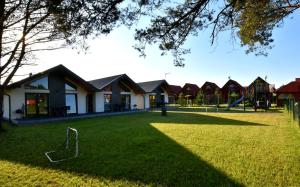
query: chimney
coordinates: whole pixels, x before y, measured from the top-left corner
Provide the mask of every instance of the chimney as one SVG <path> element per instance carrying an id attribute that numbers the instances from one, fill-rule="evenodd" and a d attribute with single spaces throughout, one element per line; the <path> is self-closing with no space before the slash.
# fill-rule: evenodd
<path id="1" fill-rule="evenodd" d="M 295 80 L 296 82 L 300 82 L 300 78 L 296 78 Z"/>

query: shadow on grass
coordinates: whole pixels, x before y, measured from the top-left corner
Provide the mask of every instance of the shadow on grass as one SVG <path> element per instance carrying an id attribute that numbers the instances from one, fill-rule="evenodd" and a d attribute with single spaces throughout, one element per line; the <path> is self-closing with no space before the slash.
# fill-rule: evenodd
<path id="1" fill-rule="evenodd" d="M 281 108 L 271 108 L 266 111 L 263 109 L 258 109 L 256 112 L 253 108 L 247 107 L 245 111 L 244 110 L 242 107 L 236 107 L 230 108 L 228 111 L 228 108 L 219 108 L 218 111 L 216 107 L 207 107 L 207 109 L 204 107 L 168 107 L 169 112 L 170 111 L 195 112 L 208 112 L 227 113 L 283 113 L 283 109 Z"/>
<path id="2" fill-rule="evenodd" d="M 167 118 L 163 118 L 159 120 L 153 120 L 154 123 L 162 123 L 183 124 L 204 125 L 228 125 L 247 126 L 270 126 L 266 124 L 243 121 L 231 119 L 220 117 L 213 116 L 197 113 L 180 112 L 176 111 L 169 111 L 169 115 Z M 156 113 L 160 114 L 159 112 Z"/>
<path id="3" fill-rule="evenodd" d="M 193 124 L 244 125 L 263 126 L 263 124 L 259 124 L 228 119 L 195 114 L 170 113 L 168 117 L 163 117 L 158 113 L 153 112 L 126 116 L 102 117 L 93 119 L 79 120 L 70 122 L 40 126 L 14 128 L 0 137 L 0 159 L 16 162 L 31 166 L 36 166 L 44 168 L 50 168 L 77 173 L 81 173 L 96 177 L 103 177 L 113 180 L 124 179 L 144 184 L 171 186 L 244 186 L 233 180 L 223 172 L 208 163 L 159 131 L 150 125 L 152 123 L 180 123 Z M 78 129 L 80 142 L 80 155 L 77 159 L 58 164 L 50 164 L 44 156 L 44 152 L 55 148 L 55 145 L 60 145 L 64 139 L 65 126 L 74 127 Z"/>

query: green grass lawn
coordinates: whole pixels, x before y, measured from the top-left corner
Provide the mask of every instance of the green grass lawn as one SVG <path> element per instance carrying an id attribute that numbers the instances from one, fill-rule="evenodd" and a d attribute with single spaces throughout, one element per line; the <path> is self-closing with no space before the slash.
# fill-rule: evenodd
<path id="1" fill-rule="evenodd" d="M 138 113 L 130 115 L 105 117 L 23 127 L 9 128 L 8 131 L 0 134 L 0 186 L 22 186 L 26 185 L 43 186 L 147 186 L 300 186 L 300 129 L 289 122 L 287 115 L 279 111 L 255 113 L 251 112 L 243 113 L 239 112 L 205 113 L 174 111 L 168 113 L 167 117 L 161 116 L 159 112 Z M 65 139 L 65 130 L 67 126 L 76 128 L 79 132 L 79 138 L 80 154 L 78 158 L 57 164 L 51 164 L 44 155 L 45 151 L 53 150 L 61 146 Z"/>

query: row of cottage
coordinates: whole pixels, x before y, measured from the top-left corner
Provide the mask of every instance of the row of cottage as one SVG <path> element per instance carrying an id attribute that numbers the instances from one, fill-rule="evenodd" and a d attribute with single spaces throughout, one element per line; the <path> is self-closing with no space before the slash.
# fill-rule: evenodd
<path id="1" fill-rule="evenodd" d="M 217 91 L 223 102 L 227 102 L 233 92 L 236 98 L 243 97 L 248 97 L 257 100 L 271 100 L 272 95 L 275 91 L 274 87 L 259 77 L 247 87 L 243 87 L 237 82 L 233 80 L 229 80 L 221 89 L 215 83 L 207 82 L 200 88 L 194 84 L 186 84 L 182 87 L 174 85 L 170 85 L 164 80 L 135 83 L 131 78 L 124 74 L 88 81 L 86 81 L 62 65 L 60 65 L 28 77 L 17 82 L 10 84 L 5 91 L 3 107 L 4 111 L 3 117 L 7 119 L 17 119 L 43 117 L 56 117 L 70 115 L 76 115 L 92 113 L 123 111 L 143 109 L 147 109 L 159 106 L 164 103 L 176 103 L 179 97 L 183 97 L 187 100 L 193 101 L 201 91 L 207 103 L 212 103 Z"/>
<path id="2" fill-rule="evenodd" d="M 178 100 L 182 99 L 189 104 L 210 104 L 231 103 L 239 100 L 240 102 L 246 98 L 255 103 L 258 101 L 262 101 L 264 102 L 268 100 L 271 104 L 271 101 L 275 92 L 275 86 L 270 84 L 263 79 L 259 77 L 253 81 L 249 86 L 245 87 L 241 86 L 237 81 L 230 79 L 226 82 L 224 86 L 220 88 L 218 85 L 212 82 L 205 82 L 200 88 L 195 84 L 186 83 L 183 87 L 172 85 L 169 86 L 170 92 L 169 99 L 169 103 L 178 103 Z"/>
<path id="3" fill-rule="evenodd" d="M 3 107 L 4 111 L 3 117 L 10 120 L 41 117 L 57 117 L 69 115 L 76 115 L 94 113 L 108 112 L 112 111 L 116 112 L 141 109 L 147 109 L 151 107 L 156 107 L 163 103 L 168 103 L 168 83 L 164 80 L 136 83 L 129 77 L 125 74 L 118 75 L 90 81 L 86 81 L 61 64 L 45 71 L 41 72 L 9 85 L 5 91 Z"/>
<path id="4" fill-rule="evenodd" d="M 300 103 L 300 78 L 295 78 L 295 80 L 288 83 L 276 89 L 274 84 L 270 84 L 265 80 L 258 76 L 249 86 L 242 86 L 236 81 L 229 79 L 222 88 L 218 87 L 219 86 L 212 82 L 205 82 L 200 88 L 195 84 L 191 84 L 187 83 L 182 87 L 175 85 L 169 85 L 169 103 L 177 103 L 182 97 L 188 103 L 192 104 L 197 101 L 197 96 L 202 95 L 202 103 L 196 103 L 199 104 L 213 104 L 226 103 L 230 104 L 231 102 L 240 101 L 247 99 L 252 107 L 259 107 L 255 105 L 259 102 L 268 103 L 270 106 L 272 102 L 273 103 L 280 107 L 281 107 L 288 103 L 288 100 L 293 100 Z"/>

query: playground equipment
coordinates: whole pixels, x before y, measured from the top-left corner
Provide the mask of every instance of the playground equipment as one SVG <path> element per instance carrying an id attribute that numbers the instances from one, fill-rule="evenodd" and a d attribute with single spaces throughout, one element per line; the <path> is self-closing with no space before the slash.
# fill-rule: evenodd
<path id="1" fill-rule="evenodd" d="M 236 106 L 246 98 L 243 96 L 241 98 L 237 100 L 233 103 L 229 105 L 229 109 L 231 107 L 235 107 Z"/>
<path id="2" fill-rule="evenodd" d="M 79 150 L 78 143 L 78 132 L 76 129 L 68 127 L 66 131 L 66 140 L 64 144 L 63 145 L 64 148 L 61 150 L 55 151 L 51 151 L 45 152 L 45 154 L 48 159 L 51 163 L 56 163 L 64 161 L 78 157 Z M 58 158 L 53 158 L 53 155 L 58 152 L 62 152 L 61 151 L 64 153 L 64 157 L 57 159 Z M 71 139 L 70 133 L 73 132 L 73 141 L 74 145 L 71 145 Z M 71 153 L 71 155 L 69 155 L 66 153 Z"/>

